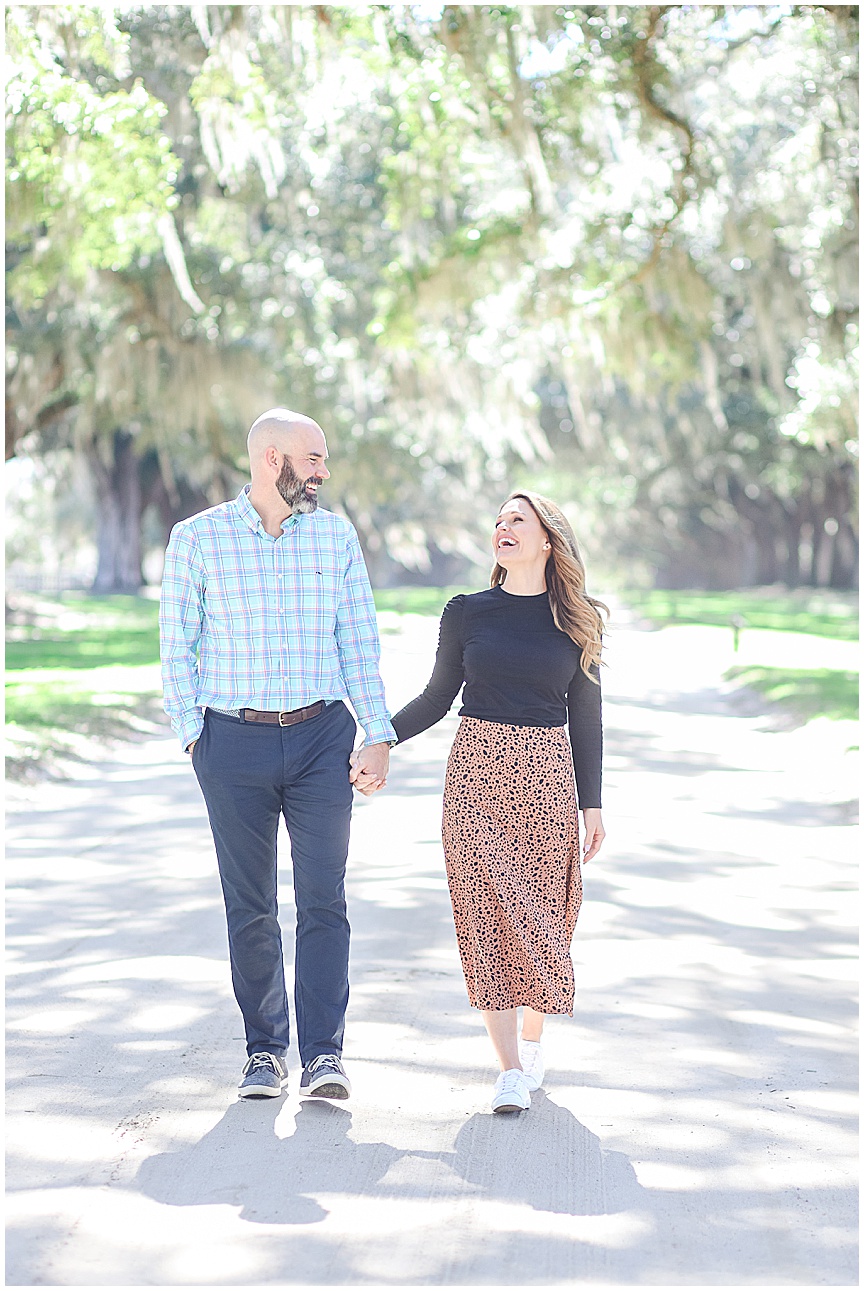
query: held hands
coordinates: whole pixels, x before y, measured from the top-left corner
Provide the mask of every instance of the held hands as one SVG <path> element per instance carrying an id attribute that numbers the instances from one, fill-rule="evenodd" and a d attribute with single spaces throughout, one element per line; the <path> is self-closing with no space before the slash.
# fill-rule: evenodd
<path id="1" fill-rule="evenodd" d="M 385 785 L 389 764 L 390 749 L 387 742 L 364 746 L 354 751 L 350 757 L 351 770 L 349 774 L 350 781 L 356 790 L 366 796 L 370 796 Z"/>
<path id="2" fill-rule="evenodd" d="M 602 823 L 601 813 L 599 809 L 583 809 L 584 830 L 585 834 L 584 845 L 583 864 L 591 860 L 599 851 L 605 838 L 606 833 Z"/>

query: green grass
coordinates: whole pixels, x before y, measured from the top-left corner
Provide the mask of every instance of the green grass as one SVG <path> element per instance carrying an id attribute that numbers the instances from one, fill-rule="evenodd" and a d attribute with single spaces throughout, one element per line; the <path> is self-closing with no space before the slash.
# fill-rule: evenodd
<path id="1" fill-rule="evenodd" d="M 655 590 L 644 592 L 621 592 L 622 599 L 643 618 L 660 627 L 681 624 L 696 624 L 729 627 L 737 616 L 745 627 L 803 633 L 845 640 L 858 640 L 857 597 L 852 593 L 804 590 L 790 593 L 778 592 L 774 589 L 748 589 L 739 591 L 717 592 Z"/>
<path id="2" fill-rule="evenodd" d="M 136 730 L 163 724 L 159 678 L 158 603 L 148 599 L 129 596 L 90 597 L 79 593 L 70 593 L 58 599 L 11 595 L 12 611 L 7 631 L 5 705 L 11 740 L 18 753 L 7 761 L 7 773 L 14 779 L 36 778 L 59 757 L 74 756 L 75 737 L 106 739 L 127 738 Z"/>
<path id="3" fill-rule="evenodd" d="M 376 608 L 380 612 L 409 613 L 439 617 L 447 601 L 457 594 L 475 592 L 482 589 L 475 587 L 469 588 L 458 586 L 444 588 L 434 587 L 406 587 L 375 590 L 373 594 Z"/>
<path id="4" fill-rule="evenodd" d="M 158 671 L 153 664 L 140 667 L 117 666 L 94 669 L 87 673 L 63 670 L 26 671 L 19 673 L 7 673 L 5 691 L 6 722 L 19 727 L 36 731 L 74 732 L 86 735 L 109 736 L 127 734 L 132 716 L 152 717 L 153 705 L 160 695 Z"/>
<path id="5" fill-rule="evenodd" d="M 123 738 L 155 721 L 164 724 L 159 685 L 158 602 L 131 596 L 92 597 L 82 593 L 69 593 L 57 599 L 12 594 L 7 650 L 6 716 L 21 745 L 31 741 L 26 757 L 14 759 L 10 774 L 31 774 L 48 755 L 68 752 L 73 737 Z M 742 615 L 746 626 L 809 633 L 849 640 L 857 639 L 854 597 L 837 593 L 778 594 L 769 589 L 731 593 L 669 592 L 625 593 L 621 598 L 658 627 L 676 623 L 701 623 L 728 627 L 734 614 Z M 840 718 L 855 717 L 857 681 L 853 673 L 828 670 L 799 671 L 749 667 L 732 669 L 727 675 L 804 720 L 819 715 Z M 375 591 L 376 608 L 383 612 L 437 616 L 452 595 L 477 588 L 406 587 Z"/>
<path id="6" fill-rule="evenodd" d="M 812 670 L 783 669 L 767 667 L 746 666 L 730 668 L 724 676 L 756 691 L 771 703 L 779 706 L 803 722 L 821 716 L 836 720 L 856 720 L 858 715 L 858 678 L 854 672 L 824 669 Z"/>
<path id="7" fill-rule="evenodd" d="M 131 596 L 88 597 L 82 594 L 70 593 L 56 601 L 29 601 L 27 609 L 15 616 L 23 621 L 13 622 L 7 630 L 6 670 L 53 669 L 87 670 L 108 664 L 133 666 L 159 662 L 158 602 Z"/>

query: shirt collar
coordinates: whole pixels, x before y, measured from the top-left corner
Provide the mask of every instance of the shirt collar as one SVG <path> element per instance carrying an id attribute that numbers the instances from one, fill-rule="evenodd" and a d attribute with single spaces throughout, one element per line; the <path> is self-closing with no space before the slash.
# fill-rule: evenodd
<path id="1" fill-rule="evenodd" d="M 250 484 L 245 484 L 235 500 L 238 513 L 246 525 L 253 531 L 262 535 L 266 533 L 260 516 L 249 500 Z M 284 534 L 299 523 L 301 518 L 300 514 L 294 513 L 282 522 L 281 527 Z"/>

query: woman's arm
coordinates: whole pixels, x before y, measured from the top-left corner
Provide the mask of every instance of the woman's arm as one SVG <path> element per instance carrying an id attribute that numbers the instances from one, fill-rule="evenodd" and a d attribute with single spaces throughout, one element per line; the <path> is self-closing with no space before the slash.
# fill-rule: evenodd
<path id="1" fill-rule="evenodd" d="M 599 684 L 599 670 L 595 665 L 591 674 L 598 678 L 598 685 L 589 679 L 580 666 L 568 689 L 568 723 L 579 804 L 583 814 L 583 863 L 590 861 L 599 851 L 605 837 L 600 807 L 601 803 L 602 755 L 603 750 L 601 689 Z"/>
<path id="2" fill-rule="evenodd" d="M 400 744 L 435 724 L 447 714 L 464 681 L 463 662 L 463 635 L 464 595 L 452 598 L 445 607 L 440 621 L 439 640 L 434 668 L 429 682 L 421 695 L 402 708 L 391 720 Z"/>
<path id="3" fill-rule="evenodd" d="M 585 827 L 586 861 L 597 852 L 605 834 L 600 816 L 603 742 L 601 689 L 599 684 L 599 669 L 595 665 L 591 672 L 598 682 L 592 681 L 579 666 L 570 684 L 567 697 L 568 723 L 579 805 L 583 812 Z"/>

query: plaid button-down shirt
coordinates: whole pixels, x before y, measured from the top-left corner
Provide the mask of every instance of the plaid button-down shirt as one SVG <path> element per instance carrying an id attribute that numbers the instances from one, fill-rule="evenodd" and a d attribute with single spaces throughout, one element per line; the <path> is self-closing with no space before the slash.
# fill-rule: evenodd
<path id="1" fill-rule="evenodd" d="M 237 497 L 175 525 L 166 552 L 160 611 L 160 635 L 165 709 L 184 748 L 201 734 L 205 706 L 231 713 L 245 707 L 274 711 L 293 710 L 319 701 L 350 700 L 369 744 L 394 740 L 378 668 L 380 649 L 373 598 L 356 531 L 347 521 L 325 510 L 288 517 L 278 538 L 268 535 L 248 496 L 248 484 Z"/>

